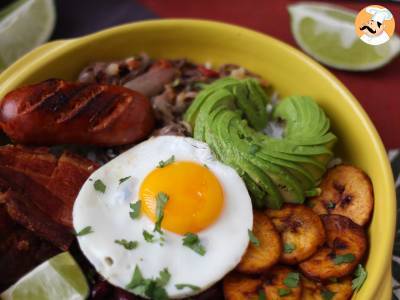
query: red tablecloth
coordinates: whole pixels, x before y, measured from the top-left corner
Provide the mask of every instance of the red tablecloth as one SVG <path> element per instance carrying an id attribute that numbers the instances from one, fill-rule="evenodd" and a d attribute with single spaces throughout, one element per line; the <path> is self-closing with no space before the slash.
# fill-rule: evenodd
<path id="1" fill-rule="evenodd" d="M 224 21 L 244 26 L 261 31 L 293 45 L 297 46 L 290 32 L 289 18 L 286 6 L 297 1 L 279 0 L 199 0 L 195 1 L 181 0 L 139 0 L 142 4 L 161 17 L 196 18 L 203 18 Z M 397 57 L 392 63 L 379 70 L 365 73 L 356 73 L 332 70 L 335 75 L 344 83 L 362 104 L 375 124 L 387 148 L 400 148 L 400 57 Z M 358 10 L 373 3 L 364 1 L 333 1 L 334 3 Z M 400 33 L 400 4 L 384 2 L 384 5 L 393 13 L 397 23 L 396 31 Z M 381 3 L 381 0 L 374 3 Z"/>

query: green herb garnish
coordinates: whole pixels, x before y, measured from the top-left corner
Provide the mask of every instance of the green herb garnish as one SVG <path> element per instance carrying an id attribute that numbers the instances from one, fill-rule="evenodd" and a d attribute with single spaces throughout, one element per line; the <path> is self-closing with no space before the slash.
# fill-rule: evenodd
<path id="1" fill-rule="evenodd" d="M 186 233 L 184 238 L 183 239 L 183 245 L 188 247 L 200 255 L 203 256 L 205 255 L 206 251 L 203 245 L 202 246 L 199 238 L 198 235 L 191 233 Z"/>
<path id="2" fill-rule="evenodd" d="M 163 233 L 161 229 L 161 224 L 164 217 L 164 210 L 165 206 L 169 199 L 169 196 L 166 194 L 162 192 L 159 192 L 156 196 L 156 220 L 155 227 L 153 231 L 157 231 L 158 232 L 161 234 Z"/>
<path id="3" fill-rule="evenodd" d="M 99 179 L 98 179 L 94 182 L 93 186 L 94 184 L 94 188 L 97 192 L 98 191 L 102 193 L 105 193 L 106 189 L 106 185 Z"/>
<path id="4" fill-rule="evenodd" d="M 122 240 L 116 240 L 114 241 L 115 243 L 120 245 L 124 247 L 124 248 L 128 250 L 132 250 L 136 248 L 137 248 L 138 244 L 138 242 L 136 241 L 128 241 L 124 239 L 120 239 Z"/>
<path id="5" fill-rule="evenodd" d="M 285 243 L 283 246 L 284 253 L 292 253 L 296 248 L 296 246 L 294 244 L 290 243 Z"/>
<path id="6" fill-rule="evenodd" d="M 335 265 L 339 265 L 345 263 L 350 263 L 354 261 L 355 260 L 355 256 L 351 253 L 347 253 L 349 254 L 340 255 L 336 255 L 336 256 L 333 260 L 333 261 Z"/>
<path id="7" fill-rule="evenodd" d="M 125 287 L 130 290 L 137 295 L 145 297 L 156 300 L 167 300 L 168 296 L 166 292 L 164 287 L 169 281 L 171 276 L 169 272 L 166 268 L 161 271 L 159 277 L 155 279 L 144 279 L 138 266 L 136 266 L 130 283 Z"/>
<path id="8" fill-rule="evenodd" d="M 287 288 L 278 288 L 278 293 L 280 297 L 282 297 L 287 296 L 291 294 L 291 290 Z"/>
<path id="9" fill-rule="evenodd" d="M 82 231 L 76 232 L 75 230 L 75 235 L 78 236 L 86 235 L 90 233 L 91 233 L 95 232 L 92 230 L 92 226 L 86 226 L 86 227 L 81 230 Z"/>
<path id="10" fill-rule="evenodd" d="M 252 155 L 256 154 L 261 148 L 260 146 L 256 144 L 251 144 L 253 145 L 250 145 L 249 149 L 249 153 Z"/>
<path id="11" fill-rule="evenodd" d="M 287 276 L 283 281 L 283 282 L 287 287 L 292 288 L 297 288 L 300 280 L 300 276 L 299 273 L 293 272 L 289 272 Z"/>
<path id="12" fill-rule="evenodd" d="M 160 286 L 166 286 L 169 281 L 171 277 L 171 275 L 168 270 L 169 269 L 165 268 L 159 273 L 159 278 L 157 280 L 157 284 Z"/>
<path id="13" fill-rule="evenodd" d="M 131 176 L 126 176 L 128 177 L 120 178 L 119 180 L 119 184 L 121 184 L 127 180 L 131 178 Z"/>
<path id="14" fill-rule="evenodd" d="M 266 295 L 264 290 L 259 290 L 258 296 L 258 300 L 266 300 Z"/>
<path id="15" fill-rule="evenodd" d="M 142 232 L 144 238 L 146 242 L 152 243 L 155 242 L 154 239 L 154 235 L 145 230 L 143 230 L 143 234 Z"/>
<path id="16" fill-rule="evenodd" d="M 333 201 L 329 201 L 326 205 L 327 209 L 333 209 L 337 206 L 336 205 Z"/>
<path id="17" fill-rule="evenodd" d="M 139 217 L 140 216 L 141 208 L 141 202 L 140 200 L 138 201 L 130 204 L 130 209 L 133 210 L 129 212 L 130 217 L 133 219 L 135 219 Z"/>
<path id="18" fill-rule="evenodd" d="M 324 300 L 332 300 L 335 295 L 335 293 L 329 290 L 326 289 L 321 291 L 321 295 L 323 299 Z"/>
<path id="19" fill-rule="evenodd" d="M 200 287 L 190 284 L 186 284 L 182 283 L 184 284 L 175 284 L 175 287 L 179 290 L 186 288 L 189 288 L 194 291 L 199 291 L 200 289 Z"/>
<path id="20" fill-rule="evenodd" d="M 166 161 L 161 160 L 158 165 L 158 168 L 163 168 L 172 163 L 175 162 L 175 157 L 173 154 L 169 159 L 165 160 Z"/>
<path id="21" fill-rule="evenodd" d="M 356 269 L 354 273 L 355 278 L 352 281 L 352 289 L 356 291 L 358 291 L 362 286 L 366 279 L 368 274 L 361 264 L 359 264 Z"/>
<path id="22" fill-rule="evenodd" d="M 254 246 L 258 247 L 260 246 L 260 242 L 257 237 L 256 237 L 252 231 L 253 230 L 248 229 L 248 234 L 250 241 Z"/>

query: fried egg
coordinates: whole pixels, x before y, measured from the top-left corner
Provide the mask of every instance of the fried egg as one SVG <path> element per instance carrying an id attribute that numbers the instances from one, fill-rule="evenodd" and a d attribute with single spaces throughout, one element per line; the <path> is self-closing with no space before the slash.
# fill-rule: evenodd
<path id="1" fill-rule="evenodd" d="M 73 210 L 73 222 L 75 231 L 89 233 L 78 235 L 78 240 L 81 250 L 99 273 L 112 284 L 132 292 L 127 286 L 131 282 L 135 269 L 140 269 L 143 278 L 150 279 L 158 278 L 162 270 L 168 270 L 170 277 L 164 288 L 170 298 L 181 298 L 193 295 L 205 290 L 221 279 L 239 263 L 249 244 L 248 229 L 252 229 L 253 219 L 251 200 L 244 183 L 234 169 L 216 160 L 207 144 L 190 138 L 171 136 L 161 136 L 146 141 L 128 150 L 100 168 L 85 182 L 76 200 Z M 198 236 L 202 252 L 183 244 L 187 233 Z M 140 201 L 140 214 L 137 213 L 138 201 Z M 161 234 L 156 229 L 157 222 L 160 226 Z M 160 222 L 160 213 L 164 214 Z M 164 200 L 164 208 L 160 203 Z"/>

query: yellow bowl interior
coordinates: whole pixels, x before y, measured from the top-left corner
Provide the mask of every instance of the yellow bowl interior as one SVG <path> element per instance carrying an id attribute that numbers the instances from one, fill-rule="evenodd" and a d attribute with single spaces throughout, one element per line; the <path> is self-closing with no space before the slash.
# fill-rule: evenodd
<path id="1" fill-rule="evenodd" d="M 315 98 L 332 120 L 333 131 L 340 138 L 336 149 L 338 155 L 366 171 L 373 182 L 375 197 L 375 208 L 371 224 L 369 228 L 370 246 L 367 262 L 368 278 L 360 292 L 355 295 L 352 299 L 390 299 L 390 266 L 395 224 L 395 199 L 393 178 L 384 147 L 374 127 L 366 114 L 359 104 L 349 92 L 331 73 L 314 61 L 295 49 L 271 37 L 240 27 L 214 22 L 195 20 L 162 20 L 134 23 L 117 27 L 78 39 L 54 42 L 43 46 L 28 54 L 0 75 L 0 99 L 9 91 L 22 85 L 56 77 L 72 80 L 76 78 L 80 70 L 90 62 L 123 58 L 145 50 L 151 57 L 180 58 L 185 57 L 196 62 L 210 62 L 215 66 L 225 63 L 235 63 L 261 75 L 272 84 L 281 95 L 308 95 Z"/>

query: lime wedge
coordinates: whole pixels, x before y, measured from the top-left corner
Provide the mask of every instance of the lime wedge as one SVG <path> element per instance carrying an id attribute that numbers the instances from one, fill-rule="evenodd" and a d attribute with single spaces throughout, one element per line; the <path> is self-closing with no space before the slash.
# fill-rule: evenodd
<path id="1" fill-rule="evenodd" d="M 326 65 L 339 69 L 357 71 L 364 71 L 378 68 L 390 62 L 394 57 L 400 53 L 400 38 L 394 34 L 388 43 L 377 46 L 373 46 L 366 44 L 358 38 L 355 31 L 354 22 L 356 16 L 356 12 L 335 5 L 310 3 L 305 2 L 291 5 L 288 8 L 291 18 L 291 29 L 297 43 L 304 51 L 317 60 Z"/>
<path id="2" fill-rule="evenodd" d="M 34 300 L 68 300 L 73 299 L 75 300 L 86 299 L 89 289 L 85 278 L 79 266 L 68 252 L 64 252 L 48 260 L 37 267 L 0 295 L 0 299 L 5 300 L 27 300 L 25 299 Z"/>
<path id="3" fill-rule="evenodd" d="M 41 44 L 48 40 L 53 30 L 55 23 L 55 9 L 53 0 L 18 0 L 0 12 L 0 71 L 5 68 L 16 60 L 21 56 Z"/>

